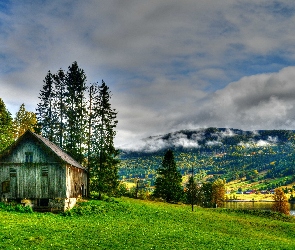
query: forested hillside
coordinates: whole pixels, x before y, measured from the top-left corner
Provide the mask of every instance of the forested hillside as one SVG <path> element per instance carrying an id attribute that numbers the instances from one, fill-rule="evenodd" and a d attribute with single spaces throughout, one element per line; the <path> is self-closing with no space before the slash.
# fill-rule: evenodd
<path id="1" fill-rule="evenodd" d="M 271 189 L 280 186 L 292 183 L 295 179 L 295 174 L 294 161 L 295 157 L 294 150 L 294 131 L 288 130 L 272 130 L 244 131 L 237 129 L 213 128 L 179 131 L 161 136 L 151 137 L 147 138 L 138 150 L 134 150 L 130 149 L 126 150 L 122 149 L 121 156 L 120 178 L 126 180 L 132 180 L 137 177 L 144 182 L 146 186 L 153 186 L 155 180 L 156 170 L 161 164 L 162 158 L 165 150 L 169 148 L 173 150 L 177 164 L 183 176 L 191 173 L 193 167 L 194 173 L 204 176 L 209 180 L 214 180 L 218 178 L 223 178 L 228 182 L 232 180 L 241 179 L 247 180 L 251 182 L 258 181 L 262 182 L 261 189 Z M 269 180 L 279 179 L 276 183 Z"/>

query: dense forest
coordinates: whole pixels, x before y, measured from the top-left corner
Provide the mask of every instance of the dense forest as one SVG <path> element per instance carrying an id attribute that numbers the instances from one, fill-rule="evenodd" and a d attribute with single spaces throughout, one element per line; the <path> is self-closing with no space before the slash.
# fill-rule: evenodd
<path id="1" fill-rule="evenodd" d="M 225 179 L 228 182 L 233 180 L 242 179 L 250 182 L 261 181 L 261 189 L 272 189 L 280 186 L 289 184 L 295 181 L 295 173 L 294 162 L 295 158 L 294 147 L 294 131 L 286 130 L 274 130 L 244 131 L 236 129 L 214 128 L 209 128 L 205 129 L 180 131 L 146 139 L 146 146 L 141 149 L 136 151 L 126 150 L 122 150 L 121 155 L 121 165 L 119 173 L 122 180 L 131 180 L 138 178 L 148 186 L 153 186 L 156 179 L 157 170 L 161 163 L 163 152 L 168 148 L 173 149 L 177 164 L 183 176 L 190 175 L 193 167 L 195 174 L 199 174 L 206 177 L 205 179 L 209 181 L 213 181 L 219 178 Z M 155 149 L 157 144 L 166 146 L 155 151 L 150 150 L 152 144 Z M 276 183 L 270 180 L 278 180 Z"/>

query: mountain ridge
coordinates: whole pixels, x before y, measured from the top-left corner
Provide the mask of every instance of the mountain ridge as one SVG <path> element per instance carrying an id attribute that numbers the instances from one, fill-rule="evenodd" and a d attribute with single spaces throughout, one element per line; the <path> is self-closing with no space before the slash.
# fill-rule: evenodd
<path id="1" fill-rule="evenodd" d="M 134 146 L 130 145 L 126 147 L 121 148 L 121 151 L 125 153 L 154 153 L 169 149 L 195 149 L 210 146 L 214 146 L 218 147 L 228 145 L 244 145 L 249 147 L 251 146 L 270 146 L 276 144 L 288 143 L 295 133 L 295 130 L 244 130 L 232 128 L 224 128 L 208 127 L 210 128 L 190 129 L 186 129 L 168 133 L 163 135 L 150 136 L 141 140 L 139 144 Z"/>
<path id="2" fill-rule="evenodd" d="M 121 165 L 119 173 L 121 179 L 131 181 L 137 178 L 145 179 L 152 187 L 156 177 L 158 167 L 161 166 L 163 155 L 168 148 L 174 151 L 175 160 L 182 175 L 185 176 L 189 175 L 194 167 L 196 173 L 204 173 L 211 178 L 207 179 L 213 181 L 218 178 L 224 178 L 227 182 L 235 180 L 246 180 L 250 182 L 258 182 L 262 189 L 271 189 L 280 186 L 289 184 L 295 182 L 295 130 L 262 130 L 246 131 L 238 129 L 222 128 L 209 128 L 194 130 L 182 130 L 161 135 L 148 137 L 143 140 L 141 145 L 132 148 L 121 150 Z"/>

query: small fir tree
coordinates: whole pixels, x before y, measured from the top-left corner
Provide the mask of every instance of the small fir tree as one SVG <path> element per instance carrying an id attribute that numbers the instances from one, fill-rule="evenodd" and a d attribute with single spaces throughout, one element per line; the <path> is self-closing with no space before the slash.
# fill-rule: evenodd
<path id="1" fill-rule="evenodd" d="M 206 182 L 202 184 L 200 198 L 201 202 L 201 206 L 206 207 L 212 207 L 213 205 L 212 200 L 213 202 L 213 192 L 212 185 L 214 185 L 210 182 Z"/>
<path id="2" fill-rule="evenodd" d="M 181 185 L 182 181 L 182 176 L 180 172 L 177 168 L 176 163 L 174 159 L 174 155 L 172 150 L 168 150 L 165 154 L 162 162 L 162 166 L 158 168 L 157 173 L 158 175 L 156 179 L 155 184 L 154 196 L 156 197 L 160 197 L 167 201 L 168 202 L 179 202 L 183 195 L 183 190 Z"/>
<path id="3" fill-rule="evenodd" d="M 198 197 L 199 189 L 197 184 L 196 181 L 193 176 L 190 176 L 188 181 L 186 185 L 185 194 L 186 202 L 190 204 L 197 204 L 198 200 Z"/>

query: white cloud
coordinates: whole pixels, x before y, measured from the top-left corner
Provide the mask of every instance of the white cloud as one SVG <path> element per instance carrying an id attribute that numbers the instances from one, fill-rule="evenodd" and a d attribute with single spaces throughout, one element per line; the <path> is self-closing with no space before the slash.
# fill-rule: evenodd
<path id="1" fill-rule="evenodd" d="M 243 1 L 186 0 L 182 1 L 145 1 L 141 0 L 79 1 L 61 0 L 41 1 L 12 1 L 8 6 L 10 11 L 0 12 L 0 62 L 2 66 L 0 70 L 0 96 L 14 114 L 22 102 L 34 112 L 43 80 L 48 70 L 55 72 L 60 68 L 66 69 L 75 59 L 85 71 L 90 82 L 105 80 L 113 93 L 113 105 L 118 111 L 119 122 L 117 144 L 121 144 L 154 134 L 161 134 L 179 129 L 194 128 L 210 126 L 223 127 L 233 127 L 247 129 L 294 128 L 294 67 L 286 67 L 295 64 L 295 31 L 293 27 L 295 12 L 293 3 L 272 0 L 259 2 Z M 186 145 L 187 141 L 180 139 L 179 143 Z"/>

